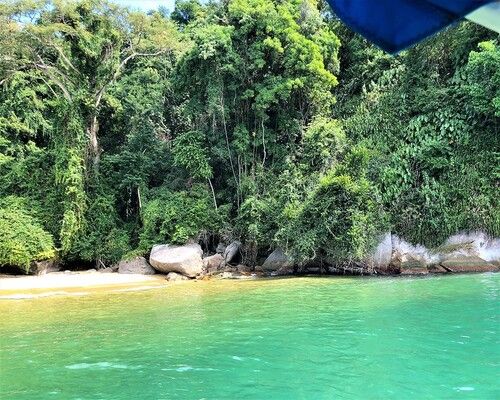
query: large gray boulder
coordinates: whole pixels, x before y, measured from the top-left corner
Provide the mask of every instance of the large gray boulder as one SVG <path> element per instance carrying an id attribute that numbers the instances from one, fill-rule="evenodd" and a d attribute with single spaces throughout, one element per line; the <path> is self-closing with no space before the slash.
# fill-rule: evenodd
<path id="1" fill-rule="evenodd" d="M 176 272 L 189 277 L 195 277 L 203 272 L 203 265 L 202 256 L 203 252 L 200 245 L 196 244 L 188 244 L 183 246 L 169 245 L 155 245 L 152 249 L 150 255 L 150 264 L 158 271 L 163 273 Z"/>
<path id="2" fill-rule="evenodd" d="M 123 260 L 119 262 L 118 267 L 118 272 L 122 274 L 132 274 L 151 275 L 156 273 L 155 269 L 150 265 L 144 257 L 139 257 L 129 260 Z"/>
<path id="3" fill-rule="evenodd" d="M 241 253 L 240 252 L 241 242 L 237 241 L 235 241 L 228 245 L 224 251 L 223 255 L 224 261 L 224 265 L 230 263 L 234 260 L 235 260 L 237 255 Z"/>
<path id="4" fill-rule="evenodd" d="M 277 248 L 269 255 L 262 265 L 262 269 L 265 271 L 276 271 L 288 269 L 292 266 L 292 260 L 284 253 L 282 249 Z"/>

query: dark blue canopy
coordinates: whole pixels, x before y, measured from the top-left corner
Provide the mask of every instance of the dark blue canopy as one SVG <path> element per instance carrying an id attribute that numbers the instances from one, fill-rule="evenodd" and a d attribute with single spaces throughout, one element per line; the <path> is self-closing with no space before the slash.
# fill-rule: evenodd
<path id="1" fill-rule="evenodd" d="M 396 53 L 416 43 L 464 17 L 473 11 L 496 0 L 327 0 L 337 15 L 341 19 L 354 30 L 389 53 Z"/>

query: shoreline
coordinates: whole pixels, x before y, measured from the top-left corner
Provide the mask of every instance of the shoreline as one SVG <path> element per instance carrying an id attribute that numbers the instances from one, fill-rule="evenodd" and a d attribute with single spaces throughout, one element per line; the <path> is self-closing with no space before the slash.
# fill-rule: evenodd
<path id="1" fill-rule="evenodd" d="M 165 287 L 167 283 L 164 275 L 147 275 L 131 274 L 103 273 L 95 271 L 83 271 L 73 272 L 54 272 L 36 276 L 28 275 L 10 275 L 0 274 L 0 300 L 5 299 L 22 299 L 44 297 L 55 295 L 83 295 L 99 289 L 125 291 L 140 290 L 154 288 Z"/>
<path id="2" fill-rule="evenodd" d="M 91 294 L 97 291 L 110 293 L 139 291 L 169 287 L 173 284 L 200 282 L 199 278 L 176 282 L 168 281 L 165 274 L 146 275 L 134 274 L 104 273 L 93 270 L 87 271 L 55 272 L 40 275 L 12 275 L 0 274 L 0 300 L 14 300 L 33 299 L 57 296 L 83 296 Z M 408 275 L 327 275 L 305 274 L 304 275 L 252 276 L 245 276 L 229 278 L 219 278 L 214 280 L 235 280 L 233 281 L 279 279 L 293 277 L 330 277 L 334 276 L 345 277 L 351 277 L 406 278 L 421 278 L 433 276 L 445 276 L 444 274 Z M 463 275 L 471 273 L 463 272 L 446 275 Z M 486 273 L 496 273 L 494 272 L 482 272 Z"/>

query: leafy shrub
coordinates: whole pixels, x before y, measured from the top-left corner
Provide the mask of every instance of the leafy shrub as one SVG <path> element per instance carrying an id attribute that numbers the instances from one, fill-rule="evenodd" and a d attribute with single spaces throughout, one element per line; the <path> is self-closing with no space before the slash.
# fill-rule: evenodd
<path id="1" fill-rule="evenodd" d="M 316 117 L 309 125 L 304 133 L 303 142 L 303 158 L 314 170 L 321 170 L 325 167 L 331 166 L 345 150 L 347 143 L 345 134 L 339 122 L 330 118 L 320 117 Z"/>
<path id="2" fill-rule="evenodd" d="M 101 194 L 89 203 L 89 207 L 86 213 L 86 223 L 75 243 L 72 256 L 83 261 L 95 261 L 99 263 L 112 264 L 121 260 L 124 254 L 130 251 L 129 238 L 128 232 L 120 226 L 120 220 L 116 211 L 114 197 L 108 194 Z"/>
<path id="3" fill-rule="evenodd" d="M 23 199 L 14 197 L 6 197 L 0 201 L 0 266 L 16 266 L 22 268 L 28 273 L 32 261 L 42 260 L 51 258 L 55 256 L 54 242 L 52 237 L 41 225 L 37 218 L 31 215 L 25 207 Z"/>
<path id="4" fill-rule="evenodd" d="M 214 207 L 210 193 L 205 187 L 196 185 L 189 191 L 173 192 L 164 187 L 152 191 L 148 196 L 150 200 L 145 203 L 142 212 L 143 227 L 140 233 L 140 248 L 147 251 L 152 245 L 160 243 L 171 243 L 184 244 L 190 239 L 194 238 L 204 231 L 215 232 L 221 227 L 225 208 L 220 206 L 218 211 Z"/>
<path id="5" fill-rule="evenodd" d="M 468 96 L 468 100 L 476 112 L 480 113 L 489 118 L 496 117 L 500 117 L 500 44 L 492 40 L 479 43 L 479 51 L 471 51 L 468 62 L 464 69 L 466 82 L 462 87 L 462 91 Z"/>
<path id="6" fill-rule="evenodd" d="M 212 171 L 208 162 L 207 150 L 203 145 L 203 133 L 196 131 L 189 131 L 178 136 L 174 141 L 173 151 L 174 157 L 174 161 L 177 166 L 184 167 L 194 178 L 208 178 L 212 176 Z"/>
<path id="7" fill-rule="evenodd" d="M 319 261 L 323 260 L 332 263 L 360 260 L 369 252 L 374 244 L 378 234 L 384 227 L 384 220 L 378 206 L 376 192 L 372 183 L 363 176 L 355 176 L 339 173 L 343 168 L 338 168 L 331 171 L 321 179 L 315 190 L 300 204 L 294 203 L 292 207 L 288 207 L 284 210 L 289 217 L 289 221 L 278 233 L 277 238 L 280 243 L 297 262 L 305 262 L 314 260 Z"/>

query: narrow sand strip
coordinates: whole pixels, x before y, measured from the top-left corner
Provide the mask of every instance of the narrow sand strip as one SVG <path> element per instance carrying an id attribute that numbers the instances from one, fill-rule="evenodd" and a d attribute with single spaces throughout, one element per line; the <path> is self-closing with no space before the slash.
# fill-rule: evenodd
<path id="1" fill-rule="evenodd" d="M 101 273 L 93 271 L 82 272 L 59 272 L 38 276 L 14 276 L 0 275 L 0 294 L 22 290 L 33 290 L 40 291 L 69 288 L 92 288 L 106 286 L 128 286 L 132 287 L 145 284 L 148 286 L 162 286 L 166 284 L 165 277 L 161 275 L 145 275 L 129 274 L 107 273 Z"/>

